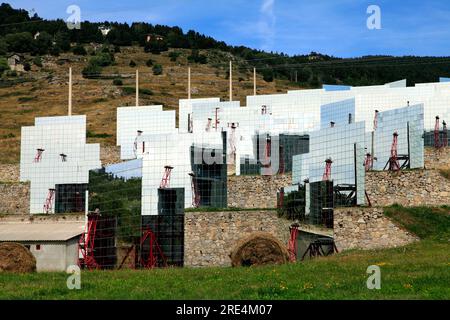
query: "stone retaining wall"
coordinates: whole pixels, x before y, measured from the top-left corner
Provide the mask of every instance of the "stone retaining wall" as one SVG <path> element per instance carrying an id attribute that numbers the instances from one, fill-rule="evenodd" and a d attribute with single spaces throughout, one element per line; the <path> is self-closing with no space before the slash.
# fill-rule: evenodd
<path id="1" fill-rule="evenodd" d="M 395 247 L 403 246 L 418 240 L 416 236 L 404 230 L 393 223 L 388 217 L 384 216 L 382 208 L 341 208 L 334 211 L 334 234 L 336 244 L 339 250 L 358 249 L 369 249 Z"/>
<path id="2" fill-rule="evenodd" d="M 291 184 L 292 179 L 291 175 L 283 175 L 279 176 L 232 176 L 228 177 L 227 187 L 228 189 L 228 207 L 247 208 L 275 208 L 277 204 L 277 192 L 279 188 L 287 186 Z"/>
<path id="3" fill-rule="evenodd" d="M 261 231 L 270 233 L 286 245 L 289 237 L 289 227 L 293 222 L 278 217 L 276 210 L 269 210 L 265 211 L 236 211 L 214 212 L 190 212 L 185 214 L 185 242 L 184 265 L 192 267 L 215 266 L 231 266 L 230 254 L 239 240 L 247 237 L 254 232 Z"/>
<path id="4" fill-rule="evenodd" d="M 440 206 L 446 204 L 450 204 L 450 181 L 442 176 L 438 170 L 411 170 L 409 171 L 402 171 L 397 173 L 385 171 L 381 172 L 369 172 L 366 176 L 366 189 L 373 206 L 389 206 L 396 203 L 405 206 Z"/>
<path id="5" fill-rule="evenodd" d="M 424 155 L 425 161 L 425 168 L 428 169 L 450 169 L 450 147 L 438 149 L 428 147 L 426 148 L 425 149 Z"/>
<path id="6" fill-rule="evenodd" d="M 14 214 L 21 215 L 28 214 L 29 212 L 30 190 L 29 192 L 30 187 L 29 184 L 9 183 L 4 184 L 0 183 L 0 214 Z"/>

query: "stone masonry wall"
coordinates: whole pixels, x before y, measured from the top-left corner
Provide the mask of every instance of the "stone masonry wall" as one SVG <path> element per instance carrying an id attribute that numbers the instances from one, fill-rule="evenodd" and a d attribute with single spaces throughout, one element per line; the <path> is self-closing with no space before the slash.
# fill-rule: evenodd
<path id="1" fill-rule="evenodd" d="M 9 183 L 4 184 L 0 182 L 0 214 L 12 214 L 23 215 L 29 213 L 30 188 L 29 184 Z"/>
<path id="2" fill-rule="evenodd" d="M 214 266 L 231 266 L 230 254 L 237 242 L 241 239 L 250 236 L 252 232 L 260 231 L 267 232 L 271 234 L 287 245 L 289 234 L 289 227 L 293 222 L 278 217 L 276 210 L 268 210 L 266 211 L 236 211 L 214 212 L 187 212 L 185 215 L 185 245 L 184 262 L 185 266 L 193 267 Z"/>
<path id="3" fill-rule="evenodd" d="M 355 208 L 342 208 L 334 210 L 334 232 L 335 240 L 338 250 L 359 249 L 369 249 L 395 247 L 403 246 L 418 240 L 418 238 L 394 224 L 388 217 L 384 216 L 382 208 Z"/>
<path id="4" fill-rule="evenodd" d="M 446 204 L 450 204 L 450 181 L 441 175 L 439 171 L 435 170 L 412 170 L 410 171 L 402 171 L 397 173 L 385 171 L 381 172 L 369 172 L 366 176 L 366 189 L 373 206 L 389 206 L 396 203 L 405 206 L 440 206 Z"/>
<path id="5" fill-rule="evenodd" d="M 228 177 L 227 187 L 228 189 L 228 207 L 247 208 L 275 208 L 277 203 L 277 192 L 279 188 L 287 186 L 291 184 L 292 179 L 291 175 L 283 175 L 279 176 L 232 176 Z"/>
<path id="6" fill-rule="evenodd" d="M 20 171 L 19 165 L 11 164 L 0 164 L 0 182 L 17 182 L 19 181 L 19 177 Z"/>
<path id="7" fill-rule="evenodd" d="M 426 169 L 450 169 L 450 147 L 438 149 L 433 148 L 429 147 L 426 147 L 424 152 L 425 166 Z"/>

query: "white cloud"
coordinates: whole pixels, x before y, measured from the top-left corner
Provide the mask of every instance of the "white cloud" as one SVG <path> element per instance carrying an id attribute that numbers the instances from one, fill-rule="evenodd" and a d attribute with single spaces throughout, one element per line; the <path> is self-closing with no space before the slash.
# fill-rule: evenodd
<path id="1" fill-rule="evenodd" d="M 275 38 L 275 34 L 276 16 L 274 10 L 275 4 L 275 0 L 263 0 L 260 9 L 260 17 L 257 26 L 259 35 L 262 39 L 261 49 L 266 50 L 271 50 L 273 47 Z"/>

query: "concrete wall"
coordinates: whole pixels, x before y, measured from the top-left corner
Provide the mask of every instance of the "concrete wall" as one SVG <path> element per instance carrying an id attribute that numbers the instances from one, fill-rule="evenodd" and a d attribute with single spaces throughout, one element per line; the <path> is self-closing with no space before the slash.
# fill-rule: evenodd
<path id="1" fill-rule="evenodd" d="M 185 218 L 185 242 L 184 265 L 190 267 L 219 266 L 231 266 L 230 254 L 239 240 L 250 236 L 252 232 L 260 231 L 267 232 L 271 234 L 287 245 L 289 234 L 289 226 L 293 223 L 287 220 L 278 218 L 276 210 L 268 210 L 266 211 L 193 212 L 186 213 Z"/>
<path id="2" fill-rule="evenodd" d="M 228 177 L 228 207 L 245 208 L 276 208 L 277 196 L 277 191 L 279 188 L 287 186 L 291 184 L 292 179 L 291 175 L 283 175 L 279 176 L 232 176 Z"/>
<path id="3" fill-rule="evenodd" d="M 418 240 L 418 238 L 394 224 L 388 217 L 384 216 L 382 208 L 356 208 L 339 208 L 334 211 L 334 230 L 335 240 L 338 250 L 357 249 L 368 249 L 394 247 L 402 246 Z"/>

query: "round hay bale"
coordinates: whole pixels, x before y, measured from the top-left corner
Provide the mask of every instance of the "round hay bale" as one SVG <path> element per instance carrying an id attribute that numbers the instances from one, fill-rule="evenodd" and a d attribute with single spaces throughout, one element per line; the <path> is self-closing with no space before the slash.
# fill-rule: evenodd
<path id="1" fill-rule="evenodd" d="M 288 262 L 289 255 L 286 246 L 281 243 L 277 238 L 268 233 L 262 232 L 256 232 L 246 238 L 240 240 L 235 247 L 230 256 L 233 267 L 242 266 L 253 266 L 273 264 L 283 264 Z"/>
<path id="2" fill-rule="evenodd" d="M 35 258 L 31 252 L 24 246 L 20 244 L 16 243 L 0 243 L 0 272 L 12 272 L 23 273 L 32 272 L 36 271 L 36 262 Z"/>

